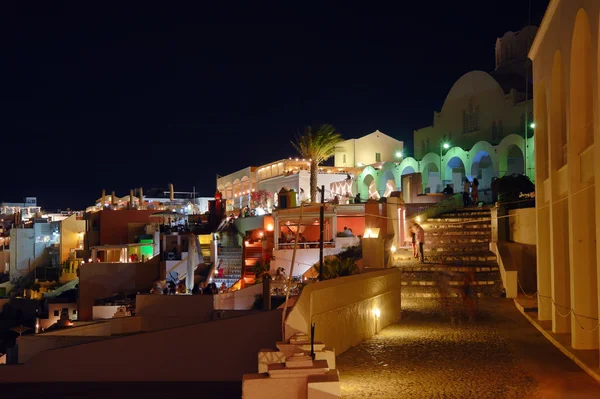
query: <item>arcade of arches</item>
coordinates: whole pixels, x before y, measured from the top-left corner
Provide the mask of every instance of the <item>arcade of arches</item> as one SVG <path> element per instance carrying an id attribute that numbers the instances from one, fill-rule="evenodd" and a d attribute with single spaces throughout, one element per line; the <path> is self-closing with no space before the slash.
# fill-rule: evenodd
<path id="1" fill-rule="evenodd" d="M 452 186 L 456 192 L 461 192 L 465 178 L 477 178 L 479 182 L 480 199 L 490 202 L 491 198 L 491 182 L 493 177 L 499 177 L 516 173 L 522 173 L 525 169 L 525 160 L 523 154 L 525 140 L 519 135 L 513 134 L 505 137 L 498 145 L 494 146 L 484 141 L 478 142 L 469 150 L 464 150 L 459 147 L 453 147 L 444 152 L 441 158 L 439 154 L 431 153 L 426 154 L 420 161 L 410 157 L 405 158 L 401 163 L 388 162 L 364 168 L 357 178 L 357 189 L 363 199 L 369 198 L 376 199 L 389 196 L 392 191 L 401 190 L 401 180 L 403 175 L 418 172 L 422 174 L 423 189 L 424 193 L 440 193 L 448 183 Z M 534 170 L 532 157 L 527 160 L 528 170 Z M 533 149 L 533 138 L 528 138 L 528 147 Z"/>
<path id="2" fill-rule="evenodd" d="M 551 0 L 546 14 L 530 52 L 534 73 L 534 104 L 536 163 L 537 261 L 538 295 L 538 320 L 551 320 L 553 332 L 570 336 L 570 345 L 576 349 L 598 350 L 600 340 L 600 332 L 598 328 L 600 247 L 595 244 L 600 236 L 600 214 L 597 210 L 597 200 L 600 196 L 600 155 L 595 143 L 599 138 L 598 114 L 600 93 L 599 78 L 600 2 L 593 0 Z"/>

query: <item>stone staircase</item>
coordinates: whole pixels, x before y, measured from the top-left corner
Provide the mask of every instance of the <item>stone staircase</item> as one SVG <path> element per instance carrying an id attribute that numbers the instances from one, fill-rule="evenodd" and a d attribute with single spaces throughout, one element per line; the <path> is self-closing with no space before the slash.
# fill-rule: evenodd
<path id="1" fill-rule="evenodd" d="M 242 269 L 243 259 L 242 248 L 237 243 L 236 233 L 223 233 L 222 236 L 221 247 L 218 256 L 218 267 L 224 270 L 221 276 L 217 275 L 213 276 L 213 282 L 217 284 L 218 288 L 224 282 L 228 288 L 237 282 L 242 276 L 243 267 Z"/>
<path id="2" fill-rule="evenodd" d="M 474 276 L 472 287 L 478 296 L 499 296 L 502 288 L 502 282 L 495 254 L 489 250 L 489 243 L 491 239 L 491 213 L 489 209 L 483 208 L 465 208 L 446 213 L 430 219 L 421 224 L 425 231 L 425 264 L 412 257 L 412 249 L 396 251 L 393 260 L 395 265 L 403 270 L 403 297 L 439 297 L 438 279 L 441 272 L 449 272 L 451 293 L 457 294 L 453 289 L 461 286 L 466 273 L 473 272 Z"/>

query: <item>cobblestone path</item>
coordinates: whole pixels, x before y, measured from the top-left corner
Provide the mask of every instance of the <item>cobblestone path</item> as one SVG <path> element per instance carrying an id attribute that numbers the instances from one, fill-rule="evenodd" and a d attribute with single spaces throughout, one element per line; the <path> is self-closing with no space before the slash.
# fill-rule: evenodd
<path id="1" fill-rule="evenodd" d="M 477 317 L 473 322 L 469 322 L 464 314 L 457 314 L 453 324 L 447 315 L 440 311 L 437 299 L 413 299 L 405 298 L 403 302 L 403 317 L 400 323 L 384 329 L 376 336 L 339 356 L 337 360 L 337 367 L 340 371 L 343 398 L 508 398 L 600 398 L 600 385 L 544 338 L 518 311 L 511 300 L 495 298 L 482 298 L 479 303 Z M 459 309 L 459 304 L 455 301 L 454 308 Z"/>

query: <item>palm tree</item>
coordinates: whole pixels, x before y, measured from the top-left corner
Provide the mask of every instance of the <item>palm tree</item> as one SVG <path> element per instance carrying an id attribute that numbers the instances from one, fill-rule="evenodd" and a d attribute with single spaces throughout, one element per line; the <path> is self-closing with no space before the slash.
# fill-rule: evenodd
<path id="1" fill-rule="evenodd" d="M 356 264 L 354 259 L 350 258 L 341 259 L 337 256 L 328 256 L 324 258 L 323 276 L 323 280 L 327 280 L 332 279 L 339 277 L 343 277 L 361 273 L 360 270 Z M 313 267 L 316 272 L 319 273 L 319 263 L 316 263 Z"/>
<path id="2" fill-rule="evenodd" d="M 320 165 L 334 155 L 336 148 L 343 140 L 340 134 L 336 132 L 334 126 L 327 124 L 315 127 L 306 127 L 303 134 L 295 137 L 295 142 L 291 142 L 294 147 L 302 157 L 310 160 L 310 198 L 313 203 L 318 201 L 317 196 L 317 181 L 319 164 Z"/>

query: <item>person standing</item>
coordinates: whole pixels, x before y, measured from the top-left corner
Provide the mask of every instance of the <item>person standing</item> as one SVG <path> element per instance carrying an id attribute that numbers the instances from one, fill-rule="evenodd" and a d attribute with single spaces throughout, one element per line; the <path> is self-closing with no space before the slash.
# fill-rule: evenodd
<path id="1" fill-rule="evenodd" d="M 417 223 L 416 222 L 413 226 L 413 232 L 414 232 L 417 245 L 419 251 L 420 261 L 421 263 L 425 263 L 424 260 L 424 245 L 425 241 L 424 234 L 424 229 Z"/>
<path id="2" fill-rule="evenodd" d="M 477 179 L 478 178 L 474 178 L 472 183 L 471 186 L 471 196 L 473 200 L 475 206 L 478 206 L 478 187 L 479 183 Z"/>
<path id="3" fill-rule="evenodd" d="M 471 184 L 468 178 L 465 178 L 463 190 L 463 198 L 464 206 L 466 207 L 469 203 L 470 192 Z"/>

